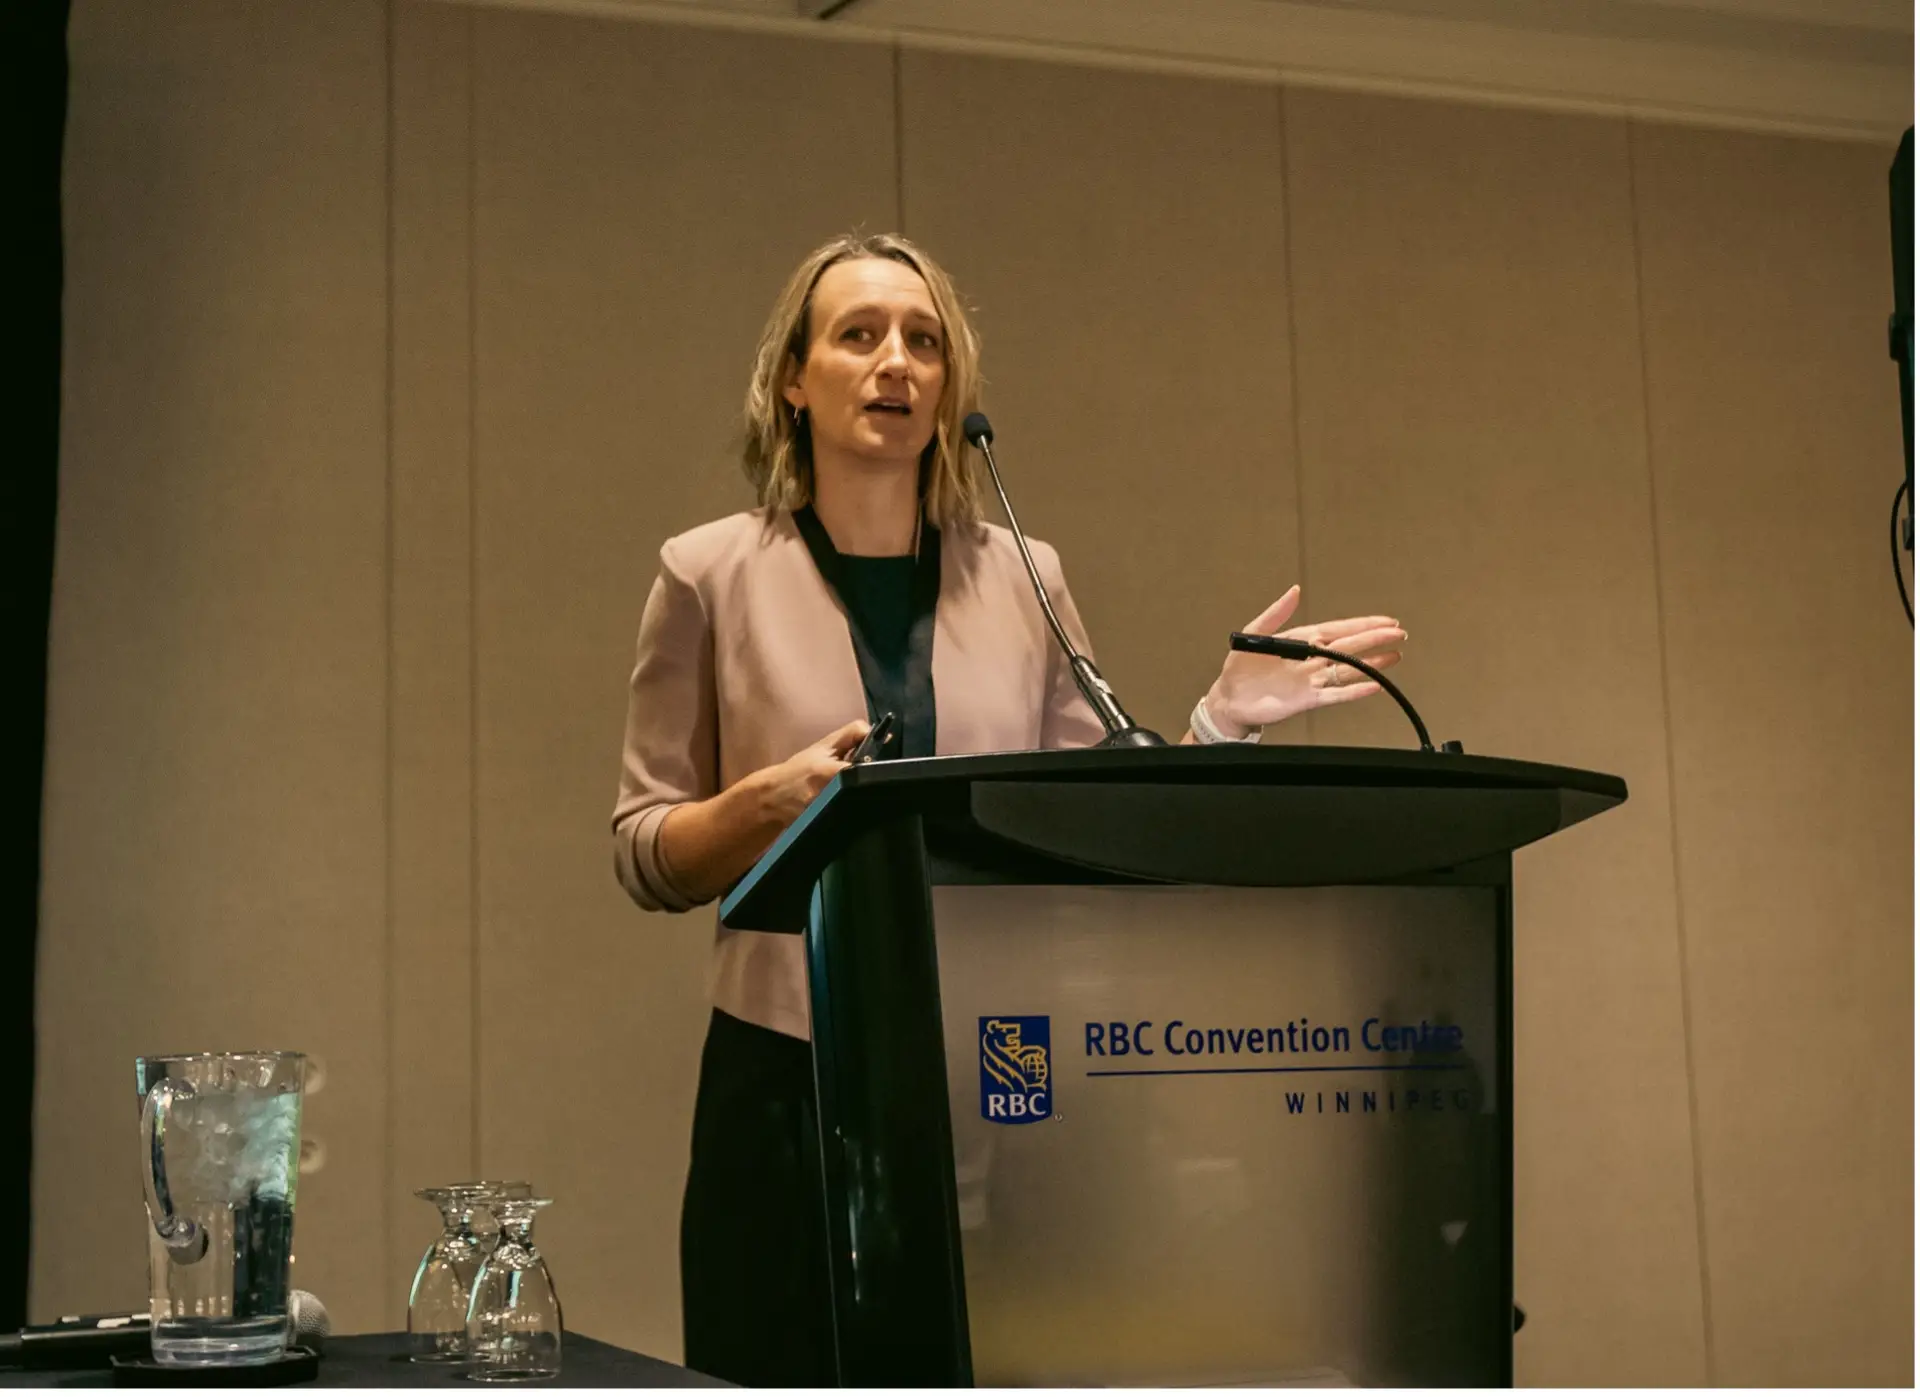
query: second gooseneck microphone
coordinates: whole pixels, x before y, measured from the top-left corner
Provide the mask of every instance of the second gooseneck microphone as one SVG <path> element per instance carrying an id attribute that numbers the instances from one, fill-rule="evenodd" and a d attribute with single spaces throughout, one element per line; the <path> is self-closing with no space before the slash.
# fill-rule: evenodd
<path id="1" fill-rule="evenodd" d="M 1414 727 L 1422 752 L 1436 752 L 1429 733 L 1415 708 L 1395 684 L 1377 669 L 1354 656 L 1312 643 L 1282 636 L 1233 632 L 1229 648 L 1239 651 L 1276 656 L 1296 661 L 1323 658 L 1355 669 L 1377 684 L 1395 700 Z M 1459 754 L 1464 751 L 1461 742 L 1449 740 L 1438 749 L 1442 753 Z"/>
<path id="2" fill-rule="evenodd" d="M 1067 658 L 1077 685 L 1107 732 L 1100 745 L 1106 747 L 1165 747 L 1165 738 L 1133 721 L 1091 660 L 1078 653 L 1058 619 L 1002 483 L 991 449 L 993 430 L 984 413 L 974 412 L 965 417 L 962 428 L 965 438 L 981 452 L 1043 612 L 1057 642 Z"/>

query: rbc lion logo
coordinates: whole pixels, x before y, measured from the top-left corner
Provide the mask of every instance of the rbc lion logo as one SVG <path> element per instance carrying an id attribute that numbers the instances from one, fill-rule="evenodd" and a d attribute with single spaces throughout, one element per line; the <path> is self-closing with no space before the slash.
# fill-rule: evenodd
<path id="1" fill-rule="evenodd" d="M 1048 1015 L 983 1017 L 979 1019 L 981 1058 L 981 1116 L 996 1123 L 1021 1124 L 1047 1119 L 1051 1113 L 1050 1021 Z"/>

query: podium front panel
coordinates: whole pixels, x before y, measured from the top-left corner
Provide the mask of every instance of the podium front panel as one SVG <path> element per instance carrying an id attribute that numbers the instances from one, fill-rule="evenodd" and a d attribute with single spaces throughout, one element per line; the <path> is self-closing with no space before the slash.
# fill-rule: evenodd
<path id="1" fill-rule="evenodd" d="M 1218 887 L 949 885 L 932 889 L 973 1376 L 980 1385 L 1308 1383 L 1381 1385 L 1498 1384 L 1510 1381 L 1511 1275 L 1505 886 Z"/>

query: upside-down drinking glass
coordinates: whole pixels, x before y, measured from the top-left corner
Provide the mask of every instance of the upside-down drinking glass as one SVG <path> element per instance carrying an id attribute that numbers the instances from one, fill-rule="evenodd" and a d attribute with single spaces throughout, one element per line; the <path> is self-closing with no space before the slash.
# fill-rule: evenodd
<path id="1" fill-rule="evenodd" d="M 560 1372 L 563 1323 L 560 1302 L 544 1258 L 534 1247 L 531 1235 L 536 1212 L 553 1201 L 542 1198 L 501 1201 L 494 1206 L 500 1227 L 500 1241 L 483 1262 L 473 1287 L 468 1315 L 468 1377 L 480 1381 L 526 1381 L 554 1377 Z"/>
<path id="2" fill-rule="evenodd" d="M 410 1289 L 408 1317 L 409 1353 L 414 1362 L 460 1364 L 467 1356 L 466 1321 L 473 1283 L 499 1232 L 492 1209 L 504 1200 L 531 1197 L 531 1187 L 527 1183 L 482 1181 L 420 1189 L 415 1194 L 440 1209 L 443 1230 L 422 1256 Z"/>

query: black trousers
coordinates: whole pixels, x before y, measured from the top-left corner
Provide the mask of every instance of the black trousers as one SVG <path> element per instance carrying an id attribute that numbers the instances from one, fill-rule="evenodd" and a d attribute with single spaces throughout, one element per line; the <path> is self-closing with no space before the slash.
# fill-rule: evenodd
<path id="1" fill-rule="evenodd" d="M 714 1010 L 703 1052 L 681 1229 L 681 1265 L 686 1366 L 745 1386 L 836 1386 L 817 1109 L 809 1044 Z"/>

